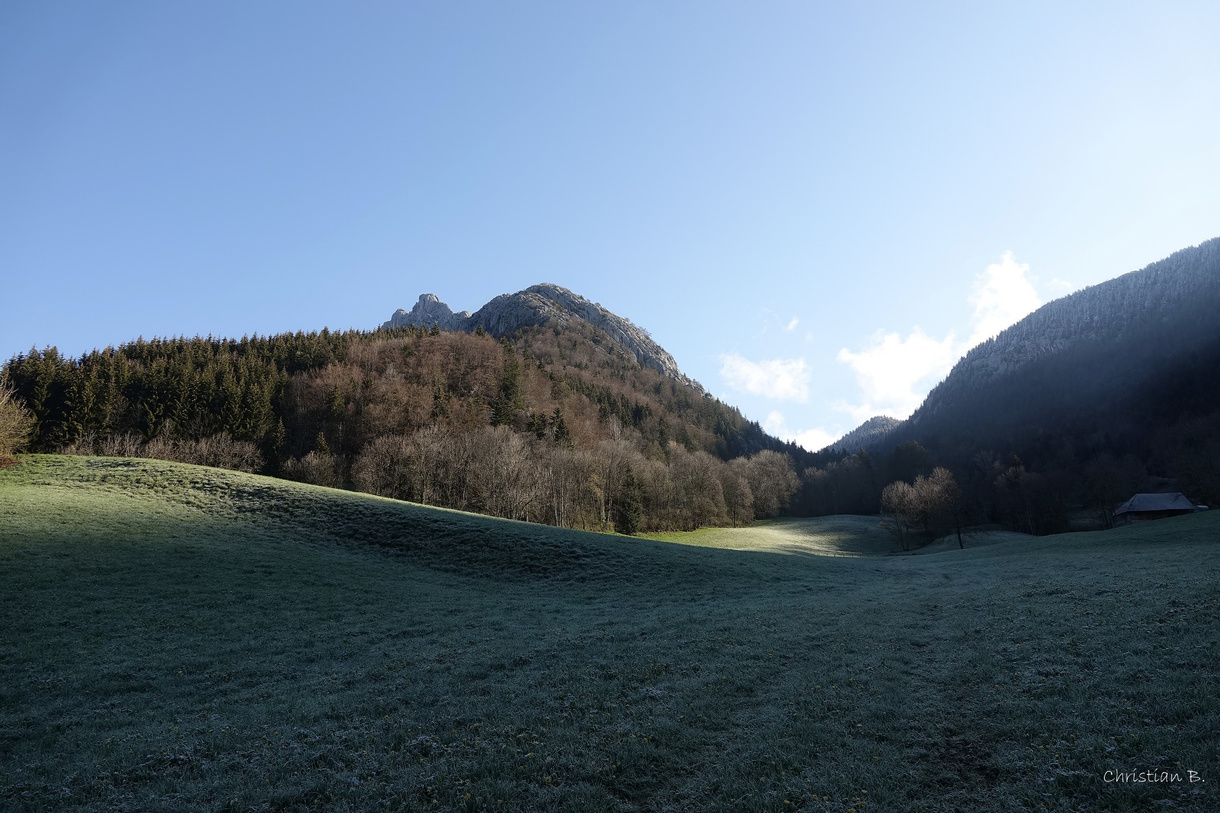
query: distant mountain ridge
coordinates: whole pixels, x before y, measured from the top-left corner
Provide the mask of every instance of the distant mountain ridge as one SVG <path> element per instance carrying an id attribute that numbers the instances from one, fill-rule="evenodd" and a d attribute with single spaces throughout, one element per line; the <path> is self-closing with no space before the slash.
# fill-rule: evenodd
<path id="1" fill-rule="evenodd" d="M 646 330 L 561 286 L 543 283 L 512 294 L 501 294 L 472 314 L 468 311 L 455 312 L 431 292 L 422 294 L 411 310 L 398 309 L 381 327 L 387 329 L 414 326 L 472 333 L 481 328 L 495 338 L 511 335 L 524 328 L 552 324 L 562 328 L 576 318 L 605 332 L 610 338 L 629 352 L 643 366 L 652 368 L 679 382 L 698 387 L 697 383 L 683 374 L 672 356 L 653 340 Z"/>
<path id="2" fill-rule="evenodd" d="M 828 445 L 823 451 L 845 452 L 851 454 L 879 442 L 890 432 L 903 423 L 899 420 L 886 415 L 871 417 L 855 429 L 849 432 L 833 443 Z"/>

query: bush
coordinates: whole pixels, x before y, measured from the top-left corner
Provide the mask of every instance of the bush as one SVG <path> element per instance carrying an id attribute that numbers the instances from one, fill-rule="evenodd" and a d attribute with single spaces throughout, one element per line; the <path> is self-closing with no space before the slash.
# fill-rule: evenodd
<path id="1" fill-rule="evenodd" d="M 145 445 L 141 456 L 253 473 L 263 468 L 264 461 L 255 444 L 245 441 L 239 441 L 222 432 L 212 436 L 193 440 L 169 440 L 157 438 Z"/>
<path id="2" fill-rule="evenodd" d="M 316 451 L 312 451 L 300 459 L 292 458 L 285 462 L 283 469 L 284 476 L 289 479 L 316 485 L 338 488 L 343 487 L 343 479 L 340 461 L 332 455 Z"/>

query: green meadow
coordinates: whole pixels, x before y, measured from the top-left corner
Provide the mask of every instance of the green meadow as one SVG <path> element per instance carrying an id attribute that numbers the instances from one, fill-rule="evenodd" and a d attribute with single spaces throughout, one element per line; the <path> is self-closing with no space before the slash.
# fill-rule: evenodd
<path id="1" fill-rule="evenodd" d="M 789 520 L 646 539 L 583 533 L 493 519 L 243 474 L 156 461 L 32 456 L 0 472 L 0 810 L 485 811 L 1215 811 L 1220 800 L 1220 510 L 1106 532 L 1042 537 L 983 532 L 912 555 L 897 554 L 872 517 Z"/>

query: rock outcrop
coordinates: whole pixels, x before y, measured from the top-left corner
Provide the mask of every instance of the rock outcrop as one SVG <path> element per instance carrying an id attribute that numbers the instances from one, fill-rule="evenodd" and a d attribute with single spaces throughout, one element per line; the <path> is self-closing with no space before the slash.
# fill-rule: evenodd
<path id="1" fill-rule="evenodd" d="M 410 312 L 399 308 L 382 327 L 386 329 L 413 326 L 472 332 L 480 328 L 496 338 L 510 335 L 524 328 L 549 324 L 564 328 L 578 319 L 605 333 L 616 343 L 636 358 L 642 366 L 650 367 L 677 381 L 694 385 L 693 381 L 682 374 L 672 356 L 655 342 L 644 329 L 563 287 L 551 284 L 538 284 L 516 293 L 497 296 L 473 314 L 465 311 L 455 313 L 433 294 L 422 294 Z"/>
<path id="2" fill-rule="evenodd" d="M 427 293 L 421 295 L 410 312 L 400 308 L 394 313 L 389 321 L 383 324 L 382 328 L 413 326 L 429 327 L 436 325 L 443 330 L 464 330 L 471 313 L 464 311 L 456 314 L 434 294 Z"/>

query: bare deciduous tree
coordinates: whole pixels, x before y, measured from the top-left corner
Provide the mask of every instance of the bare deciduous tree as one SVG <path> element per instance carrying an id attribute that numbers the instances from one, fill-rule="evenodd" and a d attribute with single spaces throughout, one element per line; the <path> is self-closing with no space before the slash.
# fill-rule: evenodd
<path id="1" fill-rule="evenodd" d="M 739 458 L 733 461 L 734 466 L 748 481 L 753 497 L 755 517 L 762 519 L 775 516 L 785 509 L 799 485 L 799 480 L 792 468 L 792 463 L 788 457 L 772 450 L 764 450 L 748 458 Z"/>
<path id="2" fill-rule="evenodd" d="M 560 447 L 552 450 L 548 458 L 543 461 L 544 469 L 542 474 L 547 508 L 546 521 L 561 527 L 591 527 L 601 521 L 603 494 L 598 482 L 597 463 L 593 456 L 584 451 L 567 449 Z"/>
<path id="3" fill-rule="evenodd" d="M 960 488 L 952 474 L 947 469 L 938 467 L 928 476 L 917 476 L 913 485 L 900 480 L 887 485 L 882 493 L 883 526 L 900 544 L 903 550 L 908 550 L 917 539 L 926 544 L 942 532 L 956 531 L 959 547 L 964 547 L 962 532 L 963 512 Z"/>
<path id="4" fill-rule="evenodd" d="M 917 500 L 915 488 L 910 484 L 900 480 L 887 485 L 883 491 L 881 499 L 883 520 L 882 527 L 896 539 L 903 551 L 910 550 L 913 536 L 919 529 L 919 514 L 916 504 Z"/>
<path id="5" fill-rule="evenodd" d="M 537 469 L 531 457 L 529 445 L 522 436 L 506 426 L 483 426 L 470 436 L 474 440 L 469 450 L 467 474 L 476 503 L 488 514 L 511 519 L 526 519 L 528 510 L 537 498 Z"/>
<path id="6" fill-rule="evenodd" d="M 753 494 L 749 482 L 736 467 L 723 463 L 718 469 L 718 473 L 727 511 L 729 518 L 734 525 L 747 525 L 754 519 L 755 514 Z"/>
<path id="7" fill-rule="evenodd" d="M 0 455 L 8 455 L 24 447 L 30 437 L 34 427 L 33 417 L 18 400 L 13 389 L 5 382 L 0 382 Z"/>
<path id="8" fill-rule="evenodd" d="M 703 451 L 689 452 L 671 441 L 669 472 L 676 499 L 678 527 L 691 530 L 707 525 L 725 524 L 727 513 L 721 484 L 716 471 L 722 463 Z"/>
<path id="9" fill-rule="evenodd" d="M 367 445 L 353 463 L 352 470 L 353 483 L 359 490 L 382 496 L 405 500 L 416 499 L 412 473 L 412 446 L 411 439 L 402 435 L 387 435 L 376 438 Z"/>
<path id="10" fill-rule="evenodd" d="M 943 531 L 956 533 L 959 548 L 965 548 L 962 535 L 963 509 L 961 490 L 956 480 L 950 471 L 942 467 L 936 467 L 928 478 L 919 477 L 916 481 L 916 493 L 925 504 L 931 532 Z"/>

